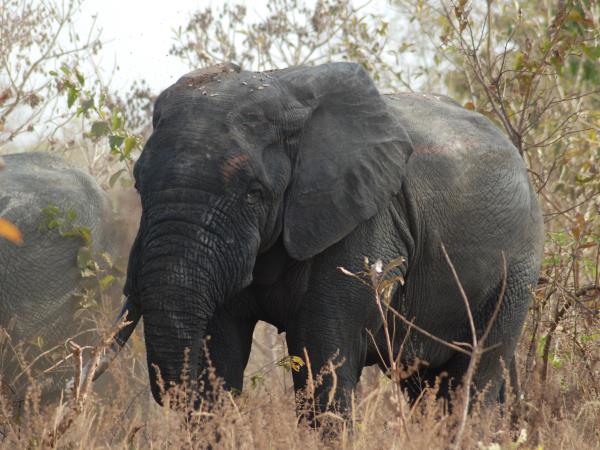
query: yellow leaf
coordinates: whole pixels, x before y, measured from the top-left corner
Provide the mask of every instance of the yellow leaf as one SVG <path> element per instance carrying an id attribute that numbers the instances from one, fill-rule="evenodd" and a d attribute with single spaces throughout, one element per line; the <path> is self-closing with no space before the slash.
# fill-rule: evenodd
<path id="1" fill-rule="evenodd" d="M 6 219 L 0 219 L 0 237 L 7 239 L 18 245 L 22 245 L 23 243 L 22 234 L 18 228 Z"/>
<path id="2" fill-rule="evenodd" d="M 465 103 L 464 107 L 467 109 L 472 110 L 476 109 L 475 108 L 475 107 L 474 103 L 469 101 L 470 102 Z"/>
<path id="3" fill-rule="evenodd" d="M 305 364 L 301 357 L 295 356 L 291 356 L 290 359 L 290 365 L 292 370 L 296 372 L 299 372 L 301 368 Z"/>

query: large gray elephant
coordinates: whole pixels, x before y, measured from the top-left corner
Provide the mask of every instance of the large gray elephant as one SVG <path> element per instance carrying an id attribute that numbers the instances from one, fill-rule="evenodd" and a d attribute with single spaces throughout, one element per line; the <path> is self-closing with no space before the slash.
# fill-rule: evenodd
<path id="1" fill-rule="evenodd" d="M 95 252 L 110 251 L 116 238 L 110 232 L 112 211 L 109 200 L 92 177 L 72 167 L 60 158 L 44 153 L 25 153 L 3 156 L 5 166 L 0 172 L 0 217 L 11 220 L 23 234 L 23 245 L 19 246 L 0 238 L 0 326 L 10 334 L 10 340 L 4 333 L 0 338 L 0 373 L 5 391 L 11 391 L 19 400 L 29 379 L 22 369 L 27 368 L 31 374 L 44 385 L 44 392 L 51 392 L 63 386 L 65 374 L 72 374 L 72 364 L 64 364 L 46 374 L 42 373 L 56 362 L 55 356 L 66 351 L 66 339 L 94 325 L 73 318 L 81 306 L 75 295 L 79 292 L 81 280 L 82 247 L 90 246 L 85 233 L 90 232 L 92 246 Z M 65 351 L 55 351 L 39 357 L 45 352 L 57 346 Z M 86 336 L 79 336 L 76 340 L 81 344 Z M 96 333 L 89 331 L 90 342 Z"/>
<path id="2" fill-rule="evenodd" d="M 188 73 L 159 96 L 154 108 L 153 131 L 133 171 L 143 210 L 139 231 L 130 254 L 125 294 L 129 297 L 125 308 L 134 323 L 143 316 L 151 388 L 157 402 L 162 402 L 157 375 L 169 386 L 181 382 L 185 359 L 189 357 L 190 381 L 202 380 L 206 365 L 203 343 L 206 337 L 210 359 L 227 387 L 241 389 L 256 322 L 263 319 L 285 333 L 290 354 L 303 357 L 306 349 L 315 376 L 333 357 L 338 363 L 333 404 L 327 401 L 333 378 L 326 377 L 315 393 L 317 412 L 334 404 L 344 411 L 364 366 L 382 363 L 376 345 L 385 353 L 384 332 L 371 289 L 337 270 L 341 266 L 355 272 L 363 270 L 363 257 L 386 262 L 403 255 L 406 261 L 399 269 L 405 280 L 392 295 L 392 306 L 424 330 L 447 342 L 472 342 L 471 328 L 459 288 L 442 250 L 443 243 L 466 292 L 479 337 L 492 316 L 502 288 L 504 252 L 507 263 L 506 289 L 473 382 L 472 388 L 495 400 L 502 385 L 502 362 L 510 364 L 536 282 L 542 253 L 543 227 L 540 209 L 521 157 L 507 138 L 485 117 L 440 96 L 417 94 L 381 95 L 362 66 L 346 62 L 259 73 L 243 71 L 231 64 Z M 444 372 L 440 394 L 447 395 L 463 380 L 470 357 L 412 329 L 400 359 L 409 365 L 417 358 L 424 362 L 417 373 L 401 382 L 412 398 Z M 392 323 L 397 351 L 408 330 L 402 321 Z M 306 366 L 293 375 L 297 391 L 307 386 Z"/>

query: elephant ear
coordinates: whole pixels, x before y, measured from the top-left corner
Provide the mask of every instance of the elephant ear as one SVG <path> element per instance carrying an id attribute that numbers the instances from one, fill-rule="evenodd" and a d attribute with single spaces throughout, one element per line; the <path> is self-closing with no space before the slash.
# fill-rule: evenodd
<path id="1" fill-rule="evenodd" d="M 373 216 L 400 190 L 407 160 L 412 148 L 408 134 L 390 111 L 366 71 L 359 64 L 345 63 L 332 63 L 316 67 L 288 69 L 279 73 L 277 77 L 285 89 L 310 112 L 296 136 L 297 150 L 293 179 L 286 194 L 283 235 L 285 247 L 293 258 L 303 260 L 314 256 L 344 238 L 356 227 Z"/>

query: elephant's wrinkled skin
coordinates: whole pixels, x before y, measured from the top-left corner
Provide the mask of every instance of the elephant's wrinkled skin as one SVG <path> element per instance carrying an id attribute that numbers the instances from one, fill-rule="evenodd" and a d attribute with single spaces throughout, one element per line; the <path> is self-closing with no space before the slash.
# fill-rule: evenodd
<path id="1" fill-rule="evenodd" d="M 0 326 L 8 330 L 12 343 L 0 338 L 0 374 L 6 389 L 10 389 L 19 399 L 23 394 L 23 389 L 28 381 L 15 357 L 13 348 L 21 343 L 26 354 L 24 365 L 33 362 L 37 354 L 55 347 L 66 346 L 65 340 L 80 331 L 82 324 L 74 322 L 74 314 L 81 307 L 73 295 L 79 289 L 81 278 L 80 268 L 76 264 L 77 253 L 84 244 L 80 238 L 60 236 L 58 229 L 49 229 L 47 208 L 51 205 L 57 206 L 62 218 L 72 209 L 76 216 L 71 227 L 82 226 L 90 229 L 95 249 L 100 252 L 110 249 L 109 239 L 114 240 L 109 231 L 111 210 L 109 200 L 92 177 L 70 166 L 60 158 L 43 153 L 24 153 L 3 156 L 5 167 L 0 172 L 0 217 L 10 220 L 21 230 L 24 242 L 22 247 L 0 238 Z M 65 375 L 72 376 L 72 365 L 64 364 L 45 376 L 40 374 L 57 361 L 42 357 L 30 368 L 38 381 L 45 378 L 47 391 L 62 387 Z M 80 344 L 84 341 L 81 336 L 77 340 Z"/>
<path id="2" fill-rule="evenodd" d="M 161 94 L 155 105 L 152 133 L 134 170 L 143 210 L 139 231 L 130 255 L 126 296 L 141 308 L 153 395 L 160 402 L 156 368 L 167 384 L 179 382 L 186 348 L 190 349 L 191 380 L 200 376 L 205 365 L 201 343 L 208 334 L 210 358 L 228 387 L 241 389 L 255 323 L 261 319 L 285 331 L 290 355 L 303 355 L 306 347 L 314 375 L 334 356 L 344 362 L 337 372 L 336 402 L 343 410 L 364 366 L 380 362 L 368 332 L 378 336 L 381 347 L 383 332 L 371 289 L 338 271 L 340 265 L 351 271 L 362 271 L 364 256 L 385 261 L 404 255 L 407 263 L 401 268 L 407 283 L 395 292 L 393 305 L 422 328 L 447 341 L 472 342 L 465 307 L 440 246 L 444 243 L 467 293 L 478 331 L 482 333 L 498 299 L 502 277 L 502 251 L 507 256 L 507 292 L 486 344 L 493 349 L 484 354 L 474 380 L 474 389 L 488 388 L 487 398 L 496 398 L 501 384 L 501 358 L 508 365 L 519 337 L 540 263 L 543 230 L 541 213 L 519 153 L 495 126 L 483 116 L 440 97 L 416 94 L 380 95 L 366 72 L 357 64 L 338 63 L 260 73 L 244 72 L 229 64 L 190 73 Z M 403 383 L 412 396 L 443 371 L 456 383 L 465 374 L 469 358 L 413 330 L 405 346 L 402 360 L 408 363 L 418 357 L 429 364 Z M 317 408 L 325 409 L 330 378 L 317 391 Z M 293 375 L 296 389 L 304 388 L 307 378 L 306 367 Z M 403 340 L 407 326 L 395 323 L 396 345 Z"/>

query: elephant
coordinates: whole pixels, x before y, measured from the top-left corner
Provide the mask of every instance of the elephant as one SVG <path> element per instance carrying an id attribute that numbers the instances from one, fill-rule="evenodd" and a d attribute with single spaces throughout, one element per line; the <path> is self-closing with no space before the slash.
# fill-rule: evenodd
<path id="1" fill-rule="evenodd" d="M 511 364 L 540 268 L 543 240 L 543 216 L 520 154 L 491 120 L 442 96 L 412 93 L 382 95 L 360 63 L 339 62 L 261 72 L 245 71 L 230 63 L 190 72 L 160 94 L 154 105 L 153 130 L 134 168 L 135 185 L 143 205 L 139 228 L 128 262 L 124 311 L 132 321 L 119 337 L 120 346 L 142 317 L 151 390 L 156 401 L 163 405 L 165 389 L 186 384 L 201 398 L 208 396 L 206 369 L 209 361 L 227 389 L 241 390 L 256 322 L 264 320 L 285 334 L 289 353 L 309 363 L 313 377 L 335 360 L 335 377 L 326 374 L 310 399 L 312 411 L 348 411 L 351 395 L 365 366 L 378 364 L 385 369 L 385 333 L 372 288 L 340 272 L 339 267 L 355 273 L 363 270 L 363 258 L 384 263 L 404 258 L 395 270 L 405 281 L 394 286 L 389 304 L 411 322 L 411 326 L 388 313 L 395 355 L 406 366 L 421 361 L 417 371 L 399 383 L 412 401 L 441 375 L 440 396 L 447 399 L 460 384 L 470 363 L 470 356 L 441 342 L 472 342 L 472 334 L 461 286 L 473 316 L 472 325 L 480 339 L 489 322 L 486 346 L 469 388 L 495 403 L 503 383 L 502 364 Z M 295 388 L 299 393 L 308 386 L 308 363 L 292 373 Z"/>
<path id="2" fill-rule="evenodd" d="M 66 349 L 66 340 L 78 334 L 77 343 L 83 344 L 96 338 L 92 330 L 81 335 L 90 325 L 74 315 L 81 310 L 76 294 L 80 293 L 83 253 L 79 252 L 92 246 L 95 252 L 110 252 L 114 248 L 115 238 L 112 232 L 112 209 L 110 201 L 92 176 L 72 167 L 61 158 L 42 152 L 3 155 L 4 167 L 0 172 L 0 216 L 14 223 L 22 233 L 24 243 L 20 246 L 0 238 L 0 331 L 7 331 L 0 338 L 0 374 L 4 392 L 15 401 L 23 399 L 30 375 L 41 385 L 43 394 L 52 397 L 60 394 L 65 374 L 73 370 L 71 364 L 63 364 L 47 372 L 57 362 L 54 358 L 60 351 L 45 352 L 52 349 Z"/>

